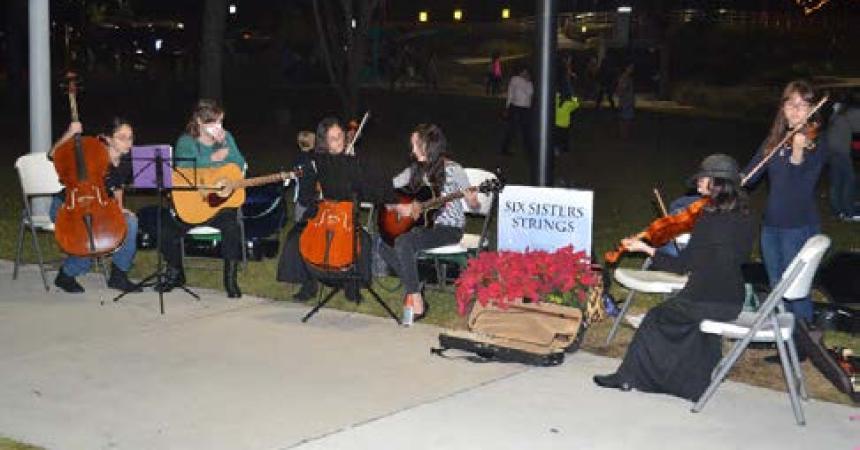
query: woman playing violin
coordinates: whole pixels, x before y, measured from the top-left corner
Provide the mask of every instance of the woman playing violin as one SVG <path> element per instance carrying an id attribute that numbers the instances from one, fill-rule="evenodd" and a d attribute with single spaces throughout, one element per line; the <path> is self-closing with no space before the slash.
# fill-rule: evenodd
<path id="1" fill-rule="evenodd" d="M 780 107 L 774 119 L 770 132 L 761 148 L 752 159 L 745 170 L 748 175 L 744 185 L 753 188 L 765 175 L 769 181 L 769 188 L 761 235 L 761 249 L 765 267 L 772 287 L 778 282 L 784 271 L 808 238 L 820 232 L 820 222 L 815 195 L 816 185 L 826 160 L 823 150 L 814 150 L 816 142 L 814 133 L 806 132 L 815 126 L 806 123 L 817 96 L 812 86 L 804 81 L 793 81 L 786 86 L 782 94 Z M 787 302 L 787 307 L 799 318 L 808 322 L 813 319 L 812 299 L 806 298 Z M 776 146 L 791 131 L 805 126 L 806 130 L 794 134 L 784 145 Z M 766 157 L 771 157 L 759 171 L 751 171 Z"/>
<path id="2" fill-rule="evenodd" d="M 128 155 L 133 143 L 133 128 L 129 121 L 115 116 L 98 137 L 104 144 L 109 156 L 110 164 L 105 181 L 105 185 L 108 191 L 117 201 L 122 209 L 127 228 L 126 236 L 121 245 L 112 255 L 112 263 L 108 286 L 116 290 L 139 292 L 140 288 L 128 279 L 128 273 L 132 266 L 136 253 L 137 221 L 135 214 L 124 207 L 123 200 L 123 186 L 131 182 L 132 172 L 130 159 Z M 53 284 L 67 293 L 83 293 L 84 289 L 76 280 L 77 276 L 88 272 L 92 264 L 92 258 L 73 256 L 68 256 L 63 263 Z M 75 135 L 83 133 L 83 125 L 79 122 L 72 122 L 62 137 L 57 141 L 49 152 L 47 157 L 52 158 L 56 149 Z M 57 213 L 64 199 L 64 194 L 53 197 L 50 213 L 52 220 L 56 220 Z"/>
<path id="3" fill-rule="evenodd" d="M 741 311 L 744 298 L 744 281 L 740 270 L 751 250 L 754 237 L 754 224 L 748 212 L 746 197 L 741 189 L 737 163 L 728 155 L 716 154 L 706 158 L 695 176 L 698 190 L 710 199 L 693 226 L 688 246 L 677 257 L 655 252 L 655 248 L 634 237 L 623 240 L 623 245 L 630 251 L 641 252 L 653 257 L 653 268 L 688 275 L 688 282 L 676 296 L 653 308 L 647 313 L 635 335 L 618 370 L 614 374 L 594 376 L 594 382 L 602 387 L 670 394 L 694 401 L 698 399 L 709 384 L 712 371 L 721 357 L 720 337 L 699 332 L 699 323 L 705 319 L 726 321 L 735 319 Z"/>

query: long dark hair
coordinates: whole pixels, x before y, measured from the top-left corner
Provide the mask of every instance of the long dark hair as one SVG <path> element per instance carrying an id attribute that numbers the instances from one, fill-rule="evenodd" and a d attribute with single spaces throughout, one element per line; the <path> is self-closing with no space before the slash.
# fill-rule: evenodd
<path id="1" fill-rule="evenodd" d="M 745 215 L 749 213 L 748 197 L 745 190 L 740 188 L 738 181 L 724 178 L 711 178 L 710 191 L 711 203 L 704 209 L 709 212 L 721 212 L 738 211 Z"/>
<path id="2" fill-rule="evenodd" d="M 331 116 L 329 116 L 322 119 L 318 124 L 316 131 L 316 135 L 314 151 L 316 153 L 321 153 L 328 154 L 330 151 L 326 138 L 327 133 L 331 128 L 336 126 L 346 133 L 346 130 L 338 118 Z"/>
<path id="3" fill-rule="evenodd" d="M 422 163 L 417 161 L 413 162 L 411 168 L 411 177 L 409 185 L 411 189 L 416 190 L 420 188 L 423 184 L 425 177 L 430 185 L 435 191 L 440 192 L 445 182 L 445 162 L 448 155 L 447 148 L 447 139 L 439 126 L 425 123 L 417 125 L 412 134 L 417 135 L 419 141 L 424 145 L 423 149 L 427 157 L 427 161 Z"/>
<path id="4" fill-rule="evenodd" d="M 800 97 L 809 104 L 813 104 L 817 99 L 817 93 L 811 84 L 804 80 L 796 80 L 791 82 L 784 88 L 778 108 L 775 117 L 768 135 L 763 146 L 763 156 L 767 157 L 776 150 L 776 146 L 784 137 L 789 128 L 788 122 L 783 111 L 785 102 L 796 92 Z"/>

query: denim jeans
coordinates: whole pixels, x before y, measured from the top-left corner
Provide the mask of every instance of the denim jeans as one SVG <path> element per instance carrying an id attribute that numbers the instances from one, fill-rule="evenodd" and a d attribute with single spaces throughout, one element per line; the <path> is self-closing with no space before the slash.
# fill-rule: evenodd
<path id="1" fill-rule="evenodd" d="M 782 228 L 767 226 L 762 227 L 761 242 L 761 249 L 771 288 L 775 287 L 781 278 L 783 273 L 808 239 L 820 231 L 820 225 L 808 225 L 795 228 Z M 810 323 L 813 319 L 813 304 L 809 296 L 803 298 L 786 301 L 786 308 L 798 318 Z"/>
<path id="2" fill-rule="evenodd" d="M 854 216 L 855 177 L 852 159 L 850 154 L 832 153 L 830 159 L 830 203 L 832 212 L 836 215 L 842 214 L 849 217 Z"/>
<path id="3" fill-rule="evenodd" d="M 127 227 L 126 236 L 122 244 L 112 255 L 112 261 L 115 266 L 124 272 L 128 272 L 131 269 L 137 249 L 136 242 L 138 223 L 136 216 L 132 214 L 124 214 Z M 89 271 L 92 265 L 92 258 L 73 256 L 68 256 L 63 262 L 61 270 L 67 275 L 72 277 L 76 277 Z M 57 213 L 63 201 L 63 197 L 57 196 L 53 196 L 50 212 L 50 217 L 52 221 L 56 220 Z"/>

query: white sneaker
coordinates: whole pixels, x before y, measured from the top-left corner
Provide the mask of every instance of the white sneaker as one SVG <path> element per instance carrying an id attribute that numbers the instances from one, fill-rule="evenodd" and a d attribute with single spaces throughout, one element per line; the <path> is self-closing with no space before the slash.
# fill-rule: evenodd
<path id="1" fill-rule="evenodd" d="M 632 315 L 625 315 L 625 321 L 631 326 L 636 329 L 638 329 L 642 322 L 644 318 L 645 314 L 643 313 L 644 314 Z"/>

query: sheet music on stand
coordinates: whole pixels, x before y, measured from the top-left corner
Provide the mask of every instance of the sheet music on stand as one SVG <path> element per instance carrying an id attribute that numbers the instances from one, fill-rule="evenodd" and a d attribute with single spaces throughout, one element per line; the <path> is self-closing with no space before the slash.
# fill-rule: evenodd
<path id="1" fill-rule="evenodd" d="M 132 147 L 130 154 L 132 166 L 132 182 L 129 187 L 135 190 L 156 190 L 158 198 L 158 212 L 156 216 L 156 248 L 158 259 L 156 270 L 136 284 L 133 290 L 147 285 L 151 280 L 155 280 L 154 284 L 157 288 L 165 281 L 165 270 L 163 256 L 161 252 L 162 232 L 162 212 L 164 208 L 164 193 L 179 190 L 197 190 L 197 167 L 195 158 L 176 158 L 173 154 L 171 146 L 166 144 L 157 145 L 137 146 Z M 190 162 L 192 166 L 193 179 L 189 179 L 176 169 L 176 162 Z M 159 296 L 160 313 L 164 314 L 163 290 L 157 289 Z M 173 180 L 174 174 L 183 177 L 183 186 L 174 186 Z M 178 286 L 198 301 L 200 296 L 184 286 Z M 112 300 L 116 302 L 127 294 L 130 290 L 121 293 Z"/>

